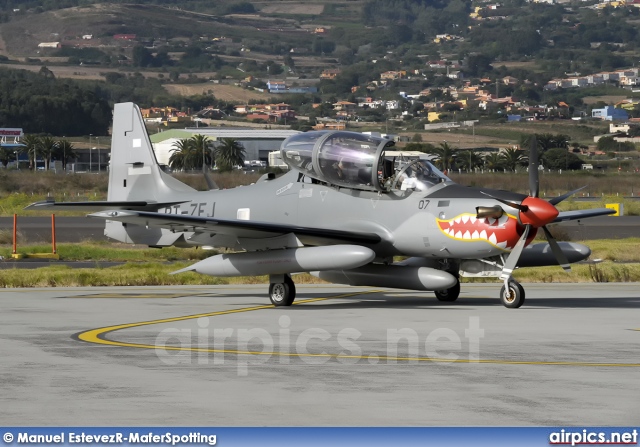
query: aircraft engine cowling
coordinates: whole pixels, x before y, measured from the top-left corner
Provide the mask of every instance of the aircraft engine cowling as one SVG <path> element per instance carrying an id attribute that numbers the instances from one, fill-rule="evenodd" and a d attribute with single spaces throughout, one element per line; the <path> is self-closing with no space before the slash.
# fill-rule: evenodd
<path id="1" fill-rule="evenodd" d="M 308 247 L 227 254 L 221 254 L 210 257 L 185 268 L 172 273 L 173 274 L 191 271 L 207 275 L 224 277 L 269 275 L 293 273 L 332 269 L 352 269 L 370 263 L 375 257 L 375 253 L 369 248 L 356 245 L 334 245 L 318 247 Z"/>
<path id="2" fill-rule="evenodd" d="M 430 267 L 418 267 L 372 264 L 348 270 L 337 270 L 315 271 L 309 272 L 314 276 L 329 282 L 357 286 L 385 287 L 394 288 L 427 291 L 443 290 L 453 287 L 458 280 L 455 276 L 450 273 Z"/>

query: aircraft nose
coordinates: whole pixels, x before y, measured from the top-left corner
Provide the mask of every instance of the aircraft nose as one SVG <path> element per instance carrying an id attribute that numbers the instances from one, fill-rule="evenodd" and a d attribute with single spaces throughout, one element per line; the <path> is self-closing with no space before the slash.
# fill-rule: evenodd
<path id="1" fill-rule="evenodd" d="M 525 225 L 529 224 L 536 228 L 539 228 L 551 222 L 558 216 L 559 212 L 555 206 L 545 200 L 535 197 L 527 197 L 522 202 L 522 204 L 527 210 L 521 210 L 519 214 L 520 222 Z"/>

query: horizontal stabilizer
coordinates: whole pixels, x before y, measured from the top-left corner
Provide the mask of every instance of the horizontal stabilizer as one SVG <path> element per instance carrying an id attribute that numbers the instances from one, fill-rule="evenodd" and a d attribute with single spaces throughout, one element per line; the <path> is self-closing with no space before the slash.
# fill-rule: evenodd
<path id="1" fill-rule="evenodd" d="M 125 210 L 148 211 L 157 211 L 161 209 L 173 206 L 184 202 L 185 201 L 163 202 L 133 201 L 98 201 L 66 202 L 43 201 L 41 202 L 36 202 L 25 207 L 25 210 L 44 210 L 49 209 L 67 211 L 85 211 L 89 212 L 109 210 Z"/>

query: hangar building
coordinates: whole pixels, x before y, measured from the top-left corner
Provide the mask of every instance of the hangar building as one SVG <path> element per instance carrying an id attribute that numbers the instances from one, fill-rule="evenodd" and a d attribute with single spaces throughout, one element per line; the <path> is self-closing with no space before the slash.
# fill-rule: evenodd
<path id="1" fill-rule="evenodd" d="M 195 135 L 200 134 L 209 138 L 215 146 L 216 142 L 224 138 L 232 138 L 238 141 L 245 149 L 245 160 L 260 160 L 268 163 L 269 152 L 280 149 L 281 143 L 288 137 L 300 133 L 299 131 L 284 129 L 267 130 L 263 129 L 225 128 L 208 127 L 204 128 L 196 128 L 174 129 L 151 135 L 150 139 L 153 145 L 158 163 L 168 165 L 170 155 L 175 143 L 181 139 L 190 138 Z"/>

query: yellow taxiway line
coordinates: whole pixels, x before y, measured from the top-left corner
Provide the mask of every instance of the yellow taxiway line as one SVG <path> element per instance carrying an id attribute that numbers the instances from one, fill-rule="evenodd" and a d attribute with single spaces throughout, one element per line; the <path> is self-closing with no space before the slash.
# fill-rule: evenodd
<path id="1" fill-rule="evenodd" d="M 145 349 L 161 349 L 167 351 L 182 351 L 233 354 L 234 355 L 263 355 L 281 357 L 305 357 L 339 359 L 391 361 L 445 363 L 480 364 L 511 365 L 566 366 L 597 367 L 640 367 L 640 363 L 605 363 L 591 362 L 549 361 L 504 360 L 496 359 L 451 359 L 431 357 L 415 357 L 383 356 L 375 354 L 361 355 L 354 355 L 323 353 L 316 354 L 308 353 L 297 353 L 273 351 L 247 351 L 228 349 L 222 349 L 170 346 L 161 346 L 117 341 L 106 338 L 108 334 L 124 329 L 203 318 L 234 314 L 274 308 L 273 304 L 206 313 L 116 325 L 89 330 L 75 335 L 78 340 L 90 343 L 112 346 Z M 304 304 L 368 294 L 378 292 L 375 290 L 366 290 L 368 291 L 336 295 L 328 297 L 307 299 L 295 302 L 294 305 Z M 640 328 L 632 330 L 640 332 Z"/>

